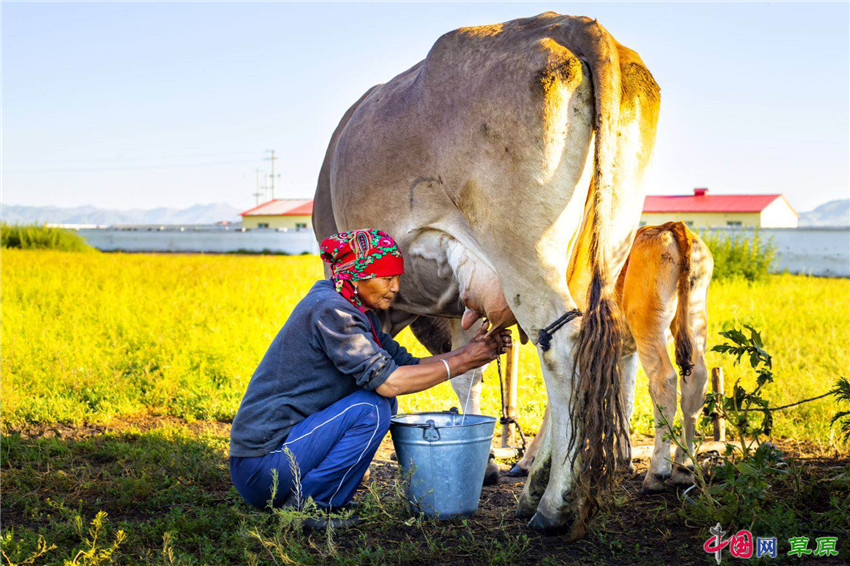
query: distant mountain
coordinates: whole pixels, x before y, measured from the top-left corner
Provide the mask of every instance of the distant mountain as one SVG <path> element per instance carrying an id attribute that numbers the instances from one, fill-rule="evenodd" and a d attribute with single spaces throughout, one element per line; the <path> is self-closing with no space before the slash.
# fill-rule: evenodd
<path id="1" fill-rule="evenodd" d="M 7 205 L 2 205 L 2 221 L 9 223 L 94 224 L 100 225 L 141 224 L 213 224 L 221 221 L 240 222 L 239 210 L 226 203 L 216 203 L 212 204 L 199 204 L 183 209 L 166 208 L 162 207 L 147 210 L 139 209 L 122 210 L 97 208 L 93 206 L 85 206 L 65 208 L 48 206 L 42 207 Z"/>
<path id="2" fill-rule="evenodd" d="M 850 199 L 840 199 L 831 201 L 819 206 L 812 211 L 801 213 L 799 219 L 799 226 L 850 226 Z"/>

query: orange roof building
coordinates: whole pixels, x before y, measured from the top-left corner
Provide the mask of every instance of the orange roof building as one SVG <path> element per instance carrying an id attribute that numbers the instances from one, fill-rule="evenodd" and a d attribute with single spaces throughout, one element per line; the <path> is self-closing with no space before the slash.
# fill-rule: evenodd
<path id="1" fill-rule="evenodd" d="M 313 199 L 273 199 L 241 213 L 242 221 L 242 227 L 251 229 L 262 228 L 281 228 L 291 230 L 303 230 L 312 229 L 312 218 Z"/>

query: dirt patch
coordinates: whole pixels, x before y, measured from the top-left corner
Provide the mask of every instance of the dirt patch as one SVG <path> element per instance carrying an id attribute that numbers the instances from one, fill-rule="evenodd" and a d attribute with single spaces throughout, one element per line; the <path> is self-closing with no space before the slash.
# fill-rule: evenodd
<path id="1" fill-rule="evenodd" d="M 64 440 L 81 440 L 102 434 L 134 431 L 145 432 L 162 428 L 178 428 L 187 429 L 195 434 L 210 434 L 218 436 L 229 436 L 230 422 L 214 421 L 190 421 L 177 417 L 144 413 L 113 418 L 105 424 L 94 424 L 86 423 L 73 425 L 64 423 L 46 424 L 27 424 L 17 427 L 8 427 L 3 430 L 2 434 L 17 434 L 26 439 L 47 439 L 56 438 Z"/>
<path id="2" fill-rule="evenodd" d="M 86 517 L 103 508 L 115 522 L 121 522 L 132 533 L 155 531 L 150 541 L 140 540 L 134 552 L 153 552 L 163 544 L 159 530 L 175 529 L 176 537 L 187 530 L 186 523 L 199 524 L 198 549 L 211 543 L 205 521 L 219 520 L 219 531 L 235 532 L 241 520 L 263 527 L 267 514 L 248 508 L 229 485 L 226 454 L 220 445 L 212 449 L 205 435 L 221 440 L 229 435 L 230 423 L 201 421 L 191 423 L 172 417 L 141 414 L 114 420 L 106 424 L 75 426 L 59 425 L 27 427 L 16 431 L 24 441 L 4 464 L 4 522 L 32 532 L 57 532 L 41 502 L 51 499 L 71 505 Z M 528 529 L 525 521 L 513 515 L 525 478 L 510 478 L 503 474 L 498 485 L 483 487 L 478 511 L 473 517 L 440 522 L 407 520 L 407 511 L 333 533 L 341 555 L 379 557 L 382 549 L 406 548 L 403 558 L 387 560 L 409 564 L 451 563 L 460 565 L 493 562 L 516 564 L 709 564 L 709 556 L 702 550 L 708 524 L 687 524 L 679 512 L 685 504 L 682 492 L 671 487 L 665 492 L 649 495 L 640 493 L 649 459 L 635 458 L 635 472 L 624 476 L 616 488 L 610 505 L 594 519 L 587 537 L 569 544 L 563 536 L 544 536 Z M 790 440 L 777 443 L 782 451 L 805 463 L 806 475 L 801 477 L 808 492 L 806 502 L 812 512 L 823 512 L 830 506 L 828 485 L 849 472 L 850 456 L 821 445 Z M 366 485 L 379 492 L 383 500 L 391 503 L 399 475 L 390 436 L 383 441 L 370 469 L 371 476 L 356 498 L 367 499 Z M 174 428 L 192 432 L 180 441 L 134 434 Z M 236 538 L 219 549 L 241 557 L 246 541 Z M 142 461 L 124 445 L 127 435 L 149 452 Z M 307 533 L 293 541 L 309 550 L 321 538 Z M 58 460 L 50 451 L 55 442 L 58 438 L 71 453 Z M 840 564 L 843 557 L 817 559 L 818 564 Z M 183 551 L 198 558 L 200 550 L 188 545 Z M 633 438 L 636 445 L 648 445 L 650 437 Z M 842 533 L 838 549 L 850 543 Z M 825 533 L 812 532 L 801 535 L 820 536 Z M 502 461 L 504 471 L 512 463 Z M 152 449 L 161 455 L 149 457 Z"/>

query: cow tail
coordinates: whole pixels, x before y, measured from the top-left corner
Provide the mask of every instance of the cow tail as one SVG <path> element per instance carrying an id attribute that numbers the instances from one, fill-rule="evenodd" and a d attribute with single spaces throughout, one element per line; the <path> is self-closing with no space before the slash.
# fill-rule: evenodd
<path id="1" fill-rule="evenodd" d="M 577 511 L 571 537 L 583 536 L 588 521 L 600 504 L 600 498 L 613 485 L 616 470 L 631 460 L 628 427 L 621 400 L 621 376 L 620 361 L 623 344 L 621 319 L 614 294 L 616 275 L 613 264 L 611 234 L 608 223 L 612 217 L 617 143 L 617 132 L 621 99 L 621 76 L 617 45 L 605 29 L 594 20 L 583 19 L 575 27 L 569 45 L 577 47 L 579 55 L 589 66 L 593 84 L 595 110 L 594 123 L 595 137 L 592 180 L 588 196 L 590 200 L 585 222 L 591 222 L 590 260 L 591 276 L 575 357 L 570 417 L 572 433 L 568 444 L 575 490 L 569 495 Z"/>
<path id="2" fill-rule="evenodd" d="M 673 328 L 675 339 L 675 349 L 676 361 L 683 379 L 690 375 L 694 365 L 693 358 L 695 347 L 694 339 L 689 319 L 689 303 L 691 287 L 691 252 L 692 240 L 684 223 L 680 222 L 672 222 L 670 229 L 675 238 L 680 257 L 680 266 L 677 287 L 678 302 L 677 309 L 673 324 Z"/>

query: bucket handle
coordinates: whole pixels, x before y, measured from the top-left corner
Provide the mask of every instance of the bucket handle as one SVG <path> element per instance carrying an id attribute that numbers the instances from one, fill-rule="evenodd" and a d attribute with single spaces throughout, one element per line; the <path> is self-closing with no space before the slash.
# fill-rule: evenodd
<path id="1" fill-rule="evenodd" d="M 440 440 L 440 434 L 435 424 L 434 420 L 430 419 L 426 421 L 426 426 L 423 431 L 423 437 L 426 441 L 431 442 Z"/>
<path id="2" fill-rule="evenodd" d="M 456 418 L 459 414 L 458 408 L 456 407 L 451 407 L 449 411 L 449 412 L 451 416 L 451 426 L 455 426 L 456 422 Z"/>

